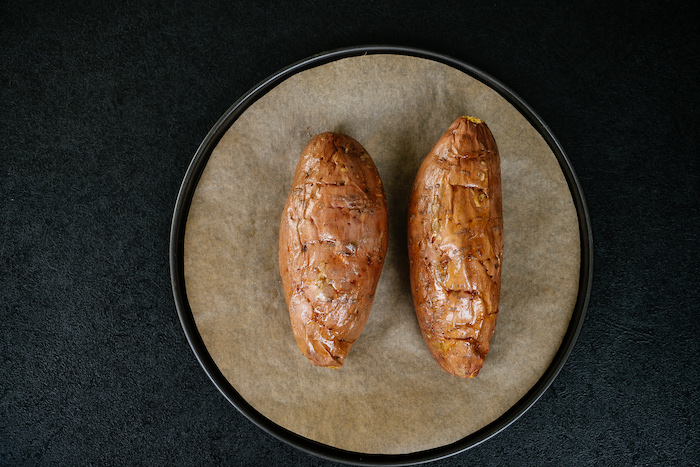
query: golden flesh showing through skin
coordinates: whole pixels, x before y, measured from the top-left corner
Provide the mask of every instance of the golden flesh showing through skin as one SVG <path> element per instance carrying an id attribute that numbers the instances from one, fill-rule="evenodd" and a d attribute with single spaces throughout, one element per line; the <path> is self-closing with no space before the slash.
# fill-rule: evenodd
<path id="1" fill-rule="evenodd" d="M 488 352 L 499 309 L 503 236 L 500 160 L 496 143 L 486 124 L 475 117 L 460 117 L 444 133 L 421 165 L 414 183 L 409 203 L 408 240 L 411 285 L 416 313 L 423 336 L 433 356 L 443 369 L 462 378 L 473 378 L 479 373 Z"/>
<path id="2" fill-rule="evenodd" d="M 300 350 L 314 365 L 333 368 L 339 368 L 367 322 L 388 245 L 388 224 L 387 201 L 378 171 L 367 151 L 351 137 L 336 133 L 322 133 L 313 138 L 304 149 L 297 166 L 291 191 L 287 199 L 281 221 L 279 243 L 279 261 L 285 297 L 289 310 L 293 331 Z"/>

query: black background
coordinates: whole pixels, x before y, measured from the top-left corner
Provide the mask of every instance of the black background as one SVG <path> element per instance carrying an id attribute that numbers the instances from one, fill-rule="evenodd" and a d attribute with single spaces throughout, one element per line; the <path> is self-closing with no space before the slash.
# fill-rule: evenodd
<path id="1" fill-rule="evenodd" d="M 209 381 L 186 342 L 173 304 L 168 263 L 169 232 L 176 195 L 190 160 L 206 133 L 231 104 L 257 83 L 287 65 L 326 50 L 366 44 L 389 44 L 424 48 L 465 61 L 502 81 L 534 108 L 563 145 L 582 184 L 591 215 L 595 250 L 595 272 L 589 309 L 579 340 L 558 378 L 535 406 L 505 431 L 477 447 L 432 465 L 698 465 L 699 459 L 698 231 L 700 227 L 699 115 L 700 21 L 690 2 L 339 2 L 55 2 L 1 1 L 0 6 L 0 156 L 2 172 L 0 260 L 0 464 L 293 465 L 334 465 L 290 447 L 262 431 L 235 410 Z"/>

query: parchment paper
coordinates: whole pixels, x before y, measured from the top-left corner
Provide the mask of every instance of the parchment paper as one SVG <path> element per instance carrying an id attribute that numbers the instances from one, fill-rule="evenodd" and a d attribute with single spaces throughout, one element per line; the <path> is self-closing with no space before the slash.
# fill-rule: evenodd
<path id="1" fill-rule="evenodd" d="M 458 440 L 489 424 L 516 403 L 540 379 L 559 347 L 571 317 L 578 290 L 580 244 L 576 211 L 565 179 L 551 149 L 524 117 L 492 89 L 458 70 L 431 60 L 395 55 L 370 55 L 344 59 L 302 72 L 281 83 L 252 106 L 232 125 L 212 154 L 195 192 L 187 222 L 184 253 L 186 292 L 199 331 L 215 363 L 237 391 L 258 411 L 278 424 L 301 435 L 335 447 L 365 453 L 408 453 L 441 446 Z M 406 214 L 409 191 L 421 161 L 448 126 L 460 115 L 477 116 L 488 124 L 501 151 L 505 242 L 500 313 L 490 353 L 478 378 L 466 381 L 442 371 L 432 358 L 420 334 L 411 300 L 406 243 Z M 296 347 L 283 295 L 278 268 L 278 237 L 281 214 L 301 150 L 313 134 L 325 131 L 340 131 L 357 139 L 373 157 L 386 187 L 390 213 L 389 249 L 369 321 L 340 371 L 313 367 Z"/>

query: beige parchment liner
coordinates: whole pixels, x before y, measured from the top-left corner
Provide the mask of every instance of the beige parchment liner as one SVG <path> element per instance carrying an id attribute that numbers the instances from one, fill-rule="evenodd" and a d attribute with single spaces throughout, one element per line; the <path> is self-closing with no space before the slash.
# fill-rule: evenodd
<path id="1" fill-rule="evenodd" d="M 327 445 L 363 453 L 408 453 L 446 445 L 477 431 L 507 411 L 534 385 L 550 364 L 566 331 L 578 293 L 580 245 L 576 212 L 565 178 L 552 151 L 540 135 L 516 109 L 488 86 L 449 66 L 425 59 L 389 54 L 347 58 L 301 72 L 283 82 L 254 104 L 234 123 L 212 153 L 196 189 L 187 220 L 184 253 L 186 292 L 198 329 L 211 356 L 230 383 L 253 407 L 280 426 Z M 478 378 L 466 381 L 442 371 L 432 358 L 420 334 L 411 300 L 406 243 L 406 214 L 409 191 L 421 161 L 448 126 L 460 115 L 473 115 L 488 123 L 501 152 L 505 242 L 500 313 L 490 353 Z M 389 248 L 370 319 L 340 370 L 313 367 L 296 347 L 283 295 L 278 268 L 278 237 L 281 214 L 301 151 L 312 135 L 325 131 L 345 132 L 359 141 L 373 157 L 386 187 L 390 216 Z"/>

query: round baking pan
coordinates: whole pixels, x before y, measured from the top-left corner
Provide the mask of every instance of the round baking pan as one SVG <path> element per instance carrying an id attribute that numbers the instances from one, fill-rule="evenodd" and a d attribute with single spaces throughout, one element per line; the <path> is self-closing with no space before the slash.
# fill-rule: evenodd
<path id="1" fill-rule="evenodd" d="M 293 64 L 264 80 L 233 104 L 211 129 L 197 150 L 183 180 L 175 206 L 170 235 L 170 262 L 172 286 L 177 311 L 188 342 L 207 375 L 224 396 L 245 416 L 268 433 L 297 448 L 329 460 L 360 465 L 403 465 L 432 461 L 462 452 L 492 437 L 515 421 L 538 400 L 551 384 L 568 358 L 582 326 L 591 290 L 593 250 L 590 220 L 580 184 L 562 147 L 546 125 L 529 106 L 508 88 L 487 74 L 461 61 L 441 54 L 414 48 L 378 45 L 346 48 L 319 54 Z M 578 290 L 570 320 L 560 345 L 549 365 L 534 385 L 516 403 L 490 423 L 465 437 L 438 447 L 406 453 L 366 453 L 343 449 L 310 439 L 284 427 L 265 416 L 246 400 L 219 369 L 199 331 L 188 298 L 185 277 L 185 231 L 195 191 L 212 153 L 228 130 L 245 111 L 279 84 L 301 72 L 346 58 L 378 54 L 387 54 L 421 58 L 447 65 L 488 86 L 514 107 L 541 136 L 554 154 L 568 186 L 576 212 L 580 242 L 580 269 L 578 277 Z"/>

